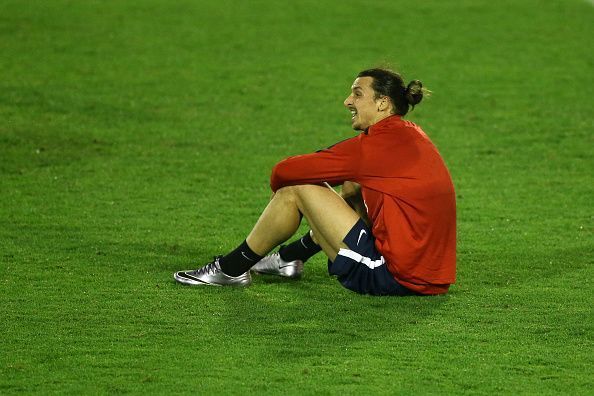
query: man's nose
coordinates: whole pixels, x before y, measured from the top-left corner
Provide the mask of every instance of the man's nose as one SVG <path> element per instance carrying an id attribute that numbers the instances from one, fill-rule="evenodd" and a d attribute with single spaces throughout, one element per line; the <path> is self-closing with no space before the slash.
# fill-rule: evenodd
<path id="1" fill-rule="evenodd" d="M 352 95 L 349 95 L 344 101 L 343 103 L 345 107 L 349 107 L 349 105 L 353 102 L 351 101 Z"/>

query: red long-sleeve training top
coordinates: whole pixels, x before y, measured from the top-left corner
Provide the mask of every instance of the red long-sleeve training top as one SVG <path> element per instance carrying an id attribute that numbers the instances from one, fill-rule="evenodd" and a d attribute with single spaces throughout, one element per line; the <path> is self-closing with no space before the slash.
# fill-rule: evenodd
<path id="1" fill-rule="evenodd" d="M 439 294 L 447 292 L 449 285 L 455 282 L 456 262 L 456 208 L 454 187 L 449 173 L 437 149 L 423 131 L 417 125 L 398 116 L 391 116 L 373 125 L 364 133 L 315 153 L 290 157 L 278 163 L 273 169 L 271 177 L 271 187 L 273 191 L 291 185 L 328 183 L 334 186 L 349 180 L 360 184 L 377 249 L 384 257 L 390 272 L 399 283 L 422 294 Z"/>

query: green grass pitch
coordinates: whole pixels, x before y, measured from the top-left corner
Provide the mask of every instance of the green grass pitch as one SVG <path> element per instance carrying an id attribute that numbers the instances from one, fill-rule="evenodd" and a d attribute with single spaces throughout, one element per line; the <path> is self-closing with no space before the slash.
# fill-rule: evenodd
<path id="1" fill-rule="evenodd" d="M 590 394 L 594 388 L 594 269 L 594 134 L 594 5 L 582 0 L 348 1 L 229 1 L 2 0 L 0 12 L 0 394 L 405 394 Z M 409 114 L 435 141 L 452 173 L 458 196 L 458 281 L 446 297 L 376 298 L 352 294 L 327 275 L 323 257 L 312 258 L 300 283 L 257 276 L 251 289 L 189 288 L 173 283 L 172 272 L 194 267 L 240 244 L 269 198 L 268 179 L 272 165 L 289 155 L 313 151 L 354 135 L 342 103 L 358 70 L 388 62 L 408 79 L 419 78 L 434 94 Z"/>

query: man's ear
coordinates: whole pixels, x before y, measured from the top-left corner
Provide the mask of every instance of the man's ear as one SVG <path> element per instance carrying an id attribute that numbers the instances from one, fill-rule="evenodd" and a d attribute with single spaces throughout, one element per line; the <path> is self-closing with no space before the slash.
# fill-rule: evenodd
<path id="1" fill-rule="evenodd" d="M 388 109 L 390 105 L 390 101 L 388 97 L 386 96 L 382 96 L 377 102 L 377 107 L 378 111 L 384 111 Z"/>

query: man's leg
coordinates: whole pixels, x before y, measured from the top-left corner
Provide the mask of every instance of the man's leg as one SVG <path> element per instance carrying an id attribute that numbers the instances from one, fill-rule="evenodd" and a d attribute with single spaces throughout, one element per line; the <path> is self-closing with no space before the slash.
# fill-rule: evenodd
<path id="1" fill-rule="evenodd" d="M 285 246 L 281 246 L 277 253 L 269 256 L 264 260 L 259 262 L 255 268 L 257 272 L 269 273 L 282 276 L 297 277 L 295 271 L 279 270 L 287 267 L 292 264 L 300 267 L 299 272 L 302 270 L 303 263 L 316 254 L 321 250 L 313 232 L 309 231 L 300 238 Z M 345 181 L 341 187 L 340 195 L 350 207 L 354 209 L 358 216 L 363 219 L 368 226 L 370 226 L 366 208 L 362 198 L 360 185 L 354 182 Z"/>
<path id="2" fill-rule="evenodd" d="M 301 214 L 306 218 L 314 234 L 316 241 L 331 260 L 334 260 L 340 248 L 345 247 L 342 240 L 359 218 L 355 211 L 347 205 L 345 201 L 331 189 L 314 185 L 300 185 L 281 188 L 274 196 L 246 240 L 248 244 L 254 252 L 260 255 L 265 255 L 278 245 L 292 236 L 299 226 Z"/>
<path id="3" fill-rule="evenodd" d="M 341 197 L 346 201 L 349 206 L 355 210 L 359 217 L 363 219 L 368 226 L 371 226 L 371 223 L 368 217 L 367 209 L 363 200 L 361 190 L 361 186 L 357 183 L 348 181 L 343 183 L 341 190 Z"/>
<path id="4" fill-rule="evenodd" d="M 210 284 L 215 285 L 230 285 L 247 286 L 251 282 L 248 271 L 260 258 L 293 235 L 298 228 L 303 214 L 308 221 L 318 243 L 331 260 L 335 259 L 339 250 L 347 246 L 341 242 L 359 219 L 355 211 L 347 205 L 345 201 L 330 188 L 311 185 L 284 187 L 277 191 L 247 238 L 238 248 L 226 255 L 217 257 L 214 261 L 194 271 L 181 271 L 174 274 L 174 278 L 179 282 L 192 285 Z"/>

